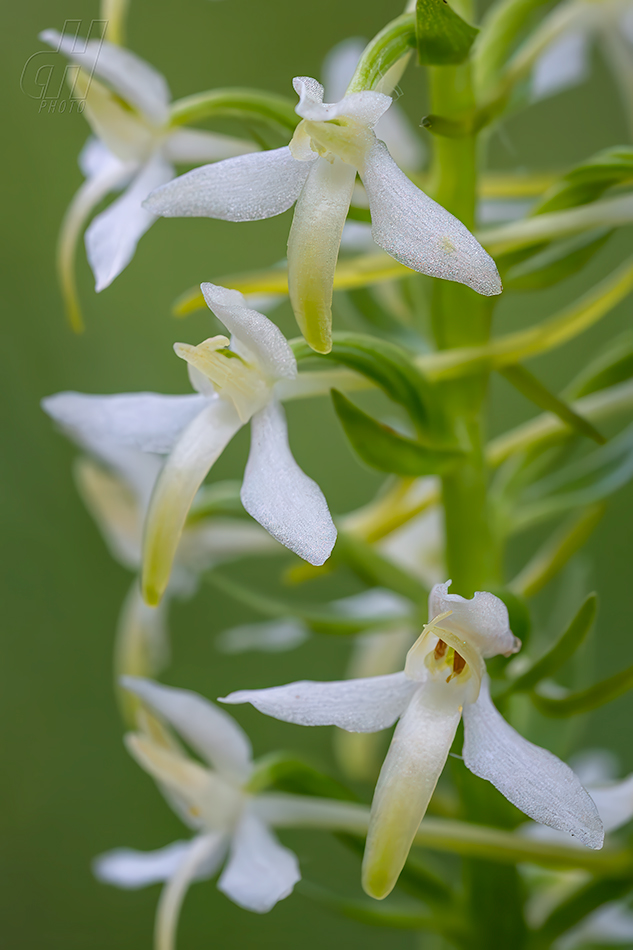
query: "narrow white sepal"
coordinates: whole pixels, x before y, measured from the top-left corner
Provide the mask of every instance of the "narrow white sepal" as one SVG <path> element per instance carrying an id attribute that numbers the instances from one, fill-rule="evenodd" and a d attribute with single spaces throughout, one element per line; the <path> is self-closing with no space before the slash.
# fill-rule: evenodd
<path id="1" fill-rule="evenodd" d="M 377 140 L 366 157 L 364 167 L 359 170 L 368 197 L 372 220 L 372 233 L 375 242 L 399 262 L 412 269 L 431 276 L 463 283 L 483 295 L 496 295 L 503 291 L 495 262 L 462 223 L 414 185 L 398 167 L 391 157 L 384 143 Z"/>
<path id="2" fill-rule="evenodd" d="M 307 561 L 315 565 L 322 565 L 330 555 L 336 540 L 337 533 L 324 496 L 317 484 L 303 472 L 294 459 L 289 447 L 285 414 L 278 402 L 271 401 L 264 409 L 254 415 L 251 421 L 251 446 L 241 492 L 241 499 L 245 509 L 278 541 Z"/>
<path id="3" fill-rule="evenodd" d="M 137 889 L 156 883 L 167 881 L 175 874 L 185 855 L 191 847 L 191 841 L 176 841 L 155 851 L 142 851 L 126 848 L 118 848 L 96 857 L 92 864 L 93 873 L 97 880 L 124 889 Z M 202 879 L 202 868 L 197 879 Z"/>
<path id="4" fill-rule="evenodd" d="M 464 707 L 464 762 L 470 771 L 492 783 L 509 801 L 534 820 L 577 837 L 586 846 L 596 849 L 603 847 L 604 829 L 594 802 L 570 768 L 550 752 L 531 743 L 518 734 L 502 717 L 491 701 L 487 680 L 484 676 L 477 701 Z"/>
<path id="5" fill-rule="evenodd" d="M 373 732 L 388 728 L 402 715 L 419 684 L 408 679 L 404 672 L 361 679 L 326 682 L 301 681 L 282 686 L 256 690 L 242 690 L 234 692 L 218 700 L 231 704 L 250 703 L 260 711 L 277 719 L 302 725 L 336 725 L 351 732 Z"/>
<path id="6" fill-rule="evenodd" d="M 271 910 L 277 902 L 288 896 L 301 876 L 297 859 L 293 852 L 281 845 L 262 820 L 247 808 L 232 839 L 231 854 L 218 883 L 218 888 L 240 906 L 258 913 L 265 913 Z"/>
<path id="7" fill-rule="evenodd" d="M 154 191 L 143 205 L 152 214 L 168 217 L 188 216 L 209 217 L 238 222 L 264 219 L 280 214 L 290 208 L 298 198 L 311 166 L 310 162 L 298 162 L 291 155 L 288 147 L 245 155 L 195 169 Z"/>

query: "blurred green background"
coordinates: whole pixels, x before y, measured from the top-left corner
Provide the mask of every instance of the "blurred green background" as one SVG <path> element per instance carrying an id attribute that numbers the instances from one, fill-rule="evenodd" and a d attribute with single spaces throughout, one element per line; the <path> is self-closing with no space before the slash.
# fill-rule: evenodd
<path id="1" fill-rule="evenodd" d="M 169 303 L 186 287 L 227 273 L 271 264 L 283 257 L 290 215 L 245 226 L 206 220 L 162 220 L 143 238 L 133 263 L 111 287 L 96 297 L 82 248 L 78 272 L 88 331 L 74 337 L 65 324 L 54 272 L 54 245 L 61 216 L 81 179 L 76 158 L 88 134 L 85 120 L 79 115 L 39 112 L 40 103 L 20 90 L 20 76 L 42 29 L 98 16 L 97 4 L 70 0 L 33 0 L 4 9 L 2 69 L 5 211 L 1 256 L 4 325 L 0 381 L 3 391 L 2 541 L 3 633 L 0 697 L 4 738 L 1 818 L 0 940 L 6 948 L 150 948 L 157 887 L 126 893 L 95 883 L 89 870 L 92 856 L 117 845 L 154 849 L 186 834 L 152 784 L 125 753 L 110 679 L 113 628 L 130 576 L 109 558 L 97 530 L 78 499 L 69 473 L 75 453 L 38 408 L 41 396 L 65 389 L 99 393 L 136 390 L 188 391 L 185 368 L 172 352 L 174 339 L 197 342 L 209 334 L 209 317 L 200 313 L 177 325 Z M 128 45 L 165 73 L 175 97 L 222 85 L 253 85 L 290 95 L 293 75 L 319 75 L 324 54 L 336 43 L 350 35 L 370 36 L 402 8 L 390 0 L 323 0 L 311 5 L 283 0 L 179 0 L 132 0 Z M 214 651 L 214 635 L 232 623 L 259 618 L 205 586 L 194 601 L 172 609 L 173 661 L 165 680 L 216 697 L 238 687 L 271 685 L 296 678 L 333 678 L 343 674 L 347 644 L 314 639 L 291 654 L 226 657 Z M 181 918 L 180 947 L 294 947 L 414 947 L 415 935 L 378 930 L 337 918 L 296 894 L 263 918 L 238 909 L 208 883 L 193 887 Z M 489 144 L 489 165 L 499 168 L 560 168 L 601 148 L 626 141 L 615 90 L 598 59 L 592 83 L 543 103 L 509 120 Z M 580 585 L 598 588 L 602 609 L 591 653 L 592 677 L 613 672 L 633 662 L 629 605 L 633 490 L 620 491 L 588 548 L 588 560 L 571 567 Z M 367 501 L 381 480 L 353 459 L 326 399 L 290 406 L 291 443 L 298 461 L 320 484 L 336 513 Z M 496 330 L 509 330 L 543 318 L 615 266 L 630 244 L 630 230 L 611 242 L 582 274 L 545 293 L 506 296 L 497 310 Z M 282 836 L 297 851 L 305 877 L 358 895 L 357 862 L 332 837 L 304 832 Z M 280 747 L 300 750 L 332 769 L 329 729 L 301 730 L 237 706 L 235 715 L 251 734 L 257 755 Z M 543 380 L 559 389 L 603 342 L 630 324 L 631 302 L 627 301 L 571 346 L 532 364 Z M 619 752 L 625 770 L 633 767 L 630 732 L 633 698 L 627 696 L 585 722 L 575 745 L 604 745 Z M 500 382 L 493 385 L 492 433 L 532 415 L 530 406 Z M 426 108 L 422 71 L 411 69 L 403 83 L 403 105 L 417 125 Z M 246 455 L 247 433 L 242 432 L 214 469 L 214 478 L 238 477 Z M 543 624 L 565 622 L 565 608 L 553 584 L 535 606 Z M 360 590 L 356 580 L 343 575 L 299 594 L 312 600 Z M 243 574 L 263 587 L 274 578 L 275 564 L 245 566 Z M 537 540 L 526 536 L 512 546 L 510 576 Z M 296 334 L 287 308 L 275 313 L 285 331 Z"/>

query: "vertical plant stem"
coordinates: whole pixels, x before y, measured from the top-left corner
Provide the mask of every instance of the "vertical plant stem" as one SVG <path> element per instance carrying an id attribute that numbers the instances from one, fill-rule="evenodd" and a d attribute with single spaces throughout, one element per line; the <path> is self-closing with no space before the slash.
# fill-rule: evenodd
<path id="1" fill-rule="evenodd" d="M 487 499 L 487 471 L 482 449 L 484 440 L 482 410 L 488 382 L 487 373 L 444 384 L 442 394 L 447 410 L 454 419 L 457 433 L 470 448 L 467 458 L 459 468 L 443 478 L 443 498 L 445 510 L 448 572 L 454 583 L 453 590 L 465 596 L 499 583 L 499 558 L 491 527 Z M 476 137 L 450 138 L 435 136 L 431 187 L 433 197 L 470 229 L 474 228 L 477 187 L 477 165 L 478 151 Z M 440 349 L 485 343 L 488 339 L 494 299 L 482 297 L 463 285 L 452 282 L 435 280 L 432 296 L 432 323 L 436 344 Z M 431 108 L 434 113 L 450 117 L 474 107 L 469 64 L 430 68 Z"/>

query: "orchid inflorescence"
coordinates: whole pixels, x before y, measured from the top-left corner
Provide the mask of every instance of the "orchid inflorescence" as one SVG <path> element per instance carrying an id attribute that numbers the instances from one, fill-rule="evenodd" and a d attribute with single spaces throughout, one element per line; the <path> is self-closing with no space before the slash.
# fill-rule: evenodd
<path id="1" fill-rule="evenodd" d="M 298 101 L 256 90 L 213 90 L 173 102 L 165 78 L 120 42 L 125 4 L 105 3 L 106 40 L 83 42 L 46 29 L 40 37 L 79 68 L 74 77 L 92 133 L 79 159 L 85 178 L 62 224 L 58 255 L 60 281 L 72 326 L 83 325 L 74 270 L 77 241 L 93 210 L 113 191 L 124 191 L 86 227 L 86 253 L 100 293 L 131 263 L 137 243 L 158 217 L 209 217 L 232 222 L 263 220 L 294 208 L 286 261 L 267 270 L 202 284 L 178 303 L 181 314 L 206 305 L 225 330 L 198 343 L 175 342 L 193 390 L 183 395 L 58 393 L 44 399 L 43 409 L 82 452 L 75 469 L 77 486 L 113 557 L 134 574 L 116 636 L 115 675 L 128 749 L 192 834 L 151 853 L 122 848 L 95 858 L 94 874 L 102 881 L 129 889 L 164 881 L 156 918 L 155 950 L 174 950 L 180 909 L 190 883 L 211 878 L 228 898 L 248 911 L 267 913 L 301 881 L 299 859 L 277 838 L 276 829 L 302 827 L 345 833 L 347 843 L 364 839 L 361 881 L 369 900 L 353 901 L 313 886 L 304 895 L 366 922 L 435 932 L 447 947 L 503 946 L 568 948 L 632 940 L 633 852 L 603 840 L 633 819 L 632 778 L 617 781 L 595 754 L 570 765 L 531 740 L 539 714 L 564 719 L 597 708 L 633 685 L 631 670 L 581 690 L 568 672 L 565 687 L 553 679 L 592 630 L 597 597 L 586 595 L 560 638 L 532 632 L 528 600 L 561 574 L 600 519 L 606 498 L 633 477 L 633 439 L 629 428 L 607 440 L 602 430 L 633 407 L 633 340 L 618 338 L 557 395 L 523 366 L 523 360 L 561 345 L 600 319 L 633 289 L 633 264 L 629 260 L 566 309 L 527 330 L 490 339 L 490 317 L 503 288 L 539 291 L 582 269 L 616 228 L 633 221 L 633 147 L 610 148 L 557 176 L 480 174 L 477 136 L 510 112 L 587 77 L 587 44 L 594 37 L 608 49 L 626 108 L 633 102 L 633 38 L 629 0 L 564 0 L 534 23 L 525 0 L 496 0 L 476 29 L 461 5 L 417 0 L 367 44 L 351 38 L 330 51 L 321 83 L 304 75 L 291 80 Z M 346 678 L 239 689 L 217 700 L 302 726 L 335 726 L 334 748 L 343 782 L 290 755 L 254 757 L 248 736 L 225 709 L 195 693 L 155 682 L 170 660 L 166 613 L 172 600 L 193 597 L 204 579 L 266 617 L 223 631 L 217 646 L 227 654 L 294 649 L 326 634 L 348 635 L 354 643 Z M 345 434 L 362 462 L 387 476 L 376 498 L 334 518 L 324 493 L 291 453 L 284 402 L 330 395 Z M 316 606 L 253 591 L 230 567 L 245 556 L 282 563 L 282 580 L 303 583 L 335 573 L 362 583 Z M 488 379 L 495 369 L 545 413 L 485 445 L 483 425 Z M 414 49 L 430 80 L 430 167 L 422 169 L 426 149 L 394 99 Z M 509 537 L 542 521 L 553 532 L 511 581 L 503 576 L 503 554 Z M 240 480 L 215 481 L 213 467 L 238 431 L 249 424 L 251 449 Z M 290 341 L 265 313 L 287 296 L 302 336 Z M 238 138 L 188 125 L 230 114 L 250 132 Z M 461 855 L 470 871 L 461 885 L 427 851 Z M 253 122 L 282 133 L 286 143 L 271 149 L 251 130 Z M 495 200 L 504 223 L 479 229 Z M 400 901 L 402 889 L 416 900 L 414 913 Z M 381 733 L 395 725 L 384 759 Z M 176 178 L 175 163 L 198 165 Z M 563 746 L 550 728 L 547 745 Z"/>

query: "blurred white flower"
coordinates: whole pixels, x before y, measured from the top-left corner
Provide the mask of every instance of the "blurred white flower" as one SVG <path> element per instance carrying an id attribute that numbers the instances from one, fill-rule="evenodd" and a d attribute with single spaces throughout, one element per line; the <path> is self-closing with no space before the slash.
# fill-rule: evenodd
<path id="1" fill-rule="evenodd" d="M 534 819 L 574 834 L 589 847 L 601 847 L 604 833 L 595 805 L 570 768 L 550 753 L 528 742 L 506 723 L 490 700 L 484 659 L 500 654 L 509 655 L 519 650 L 520 642 L 511 634 L 506 606 L 492 594 L 479 591 L 471 601 L 448 593 L 448 583 L 434 586 L 429 599 L 429 623 L 408 654 L 403 673 L 330 683 L 303 682 L 264 690 L 240 690 L 222 700 L 231 703 L 249 702 L 263 712 L 283 720 L 305 725 L 335 725 L 353 732 L 372 732 L 387 728 L 399 720 L 375 790 L 363 868 L 363 886 L 369 895 L 379 898 L 386 896 L 395 884 L 447 758 L 462 714 L 464 719 L 464 763 L 471 772 L 491 782 L 510 801 Z"/>
<path id="2" fill-rule="evenodd" d="M 377 138 L 373 129 L 393 101 L 389 96 L 373 91 L 351 93 L 336 103 L 323 103 L 324 88 L 316 80 L 301 76 L 293 81 L 300 100 L 296 110 L 301 119 L 289 147 L 245 156 L 197 169 L 155 190 L 143 205 L 155 214 L 167 216 L 207 216 L 233 221 L 257 220 L 280 214 L 297 202 L 288 244 L 288 283 L 291 302 L 300 327 L 308 343 L 320 353 L 331 350 L 331 307 L 334 271 L 357 172 L 363 181 L 371 212 L 373 241 L 398 261 L 418 272 L 464 283 L 483 295 L 495 295 L 502 290 L 495 263 L 461 222 L 418 189 L 397 166 L 384 143 Z"/>
<path id="3" fill-rule="evenodd" d="M 95 277 L 97 293 L 107 287 L 132 260 L 138 241 L 157 218 L 140 205 L 153 189 L 173 178 L 175 174 L 173 163 L 194 163 L 215 161 L 257 150 L 255 143 L 197 129 L 170 127 L 170 92 L 165 78 L 149 64 L 130 51 L 107 41 L 87 40 L 48 29 L 40 33 L 40 39 L 81 67 L 74 76 L 72 96 L 85 102 L 85 113 L 96 138 L 89 140 L 78 160 L 86 179 L 70 205 L 60 234 L 59 263 L 62 282 L 70 308 L 78 315 L 74 277 L 74 253 L 79 234 L 94 208 L 111 192 L 123 188 L 125 192 L 105 210 L 96 216 L 86 231 L 87 256 Z"/>
<path id="4" fill-rule="evenodd" d="M 557 6 L 543 21 L 526 44 L 527 49 L 542 50 L 534 65 L 532 75 L 532 94 L 534 99 L 541 99 L 585 81 L 590 74 L 592 45 L 594 41 L 601 47 L 607 64 L 612 71 L 627 110 L 629 122 L 633 124 L 633 3 L 629 0 L 569 0 Z"/>
<path id="5" fill-rule="evenodd" d="M 143 592 L 148 604 L 158 604 L 166 589 L 180 539 L 192 501 L 209 470 L 238 430 L 251 420 L 251 446 L 241 491 L 243 507 L 277 540 L 311 563 L 320 565 L 329 557 L 337 535 L 325 498 L 316 483 L 299 468 L 289 449 L 285 414 L 278 400 L 280 383 L 300 385 L 295 358 L 281 331 L 265 316 L 248 308 L 241 293 L 206 283 L 201 286 L 208 305 L 230 331 L 233 337 L 216 336 L 197 346 L 176 343 L 175 350 L 189 365 L 189 376 L 198 395 L 166 396 L 148 393 L 94 396 L 63 392 L 44 401 L 46 411 L 69 431 L 92 431 L 94 439 L 168 455 L 152 493 L 145 524 L 143 566 Z"/>
<path id="6" fill-rule="evenodd" d="M 289 895 L 301 875 L 295 854 L 280 844 L 271 829 L 275 826 L 307 825 L 345 827 L 363 823 L 363 807 L 345 802 L 278 793 L 252 792 L 248 785 L 254 771 L 251 745 L 245 733 L 231 716 L 194 692 L 166 687 L 143 679 L 124 677 L 121 684 L 175 730 L 204 762 L 193 760 L 154 718 L 145 730 L 127 735 L 127 747 L 140 766 L 152 776 L 170 805 L 196 834 L 190 841 L 179 841 L 151 853 L 121 848 L 98 857 L 93 866 L 97 879 L 127 889 L 137 888 L 161 881 L 167 882 L 157 908 L 155 950 L 173 950 L 180 909 L 191 882 L 211 878 L 227 859 L 216 886 L 240 907 L 263 914 Z"/>

